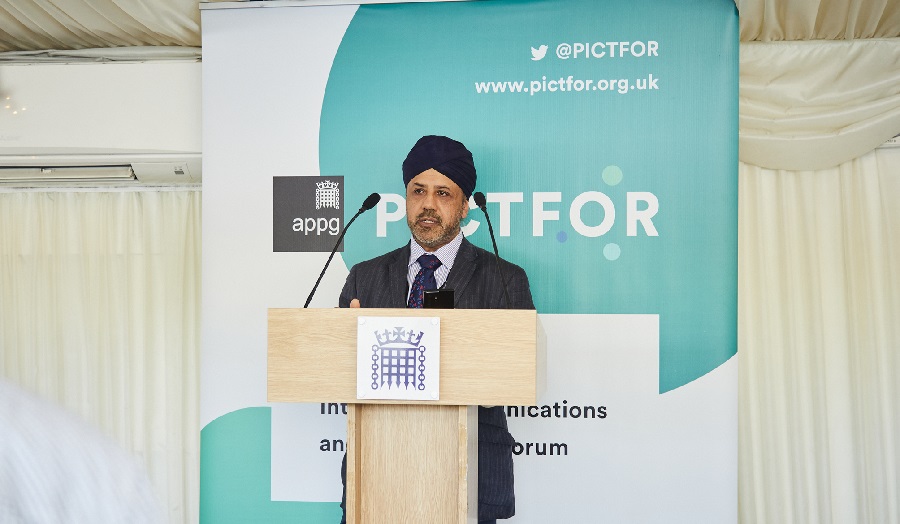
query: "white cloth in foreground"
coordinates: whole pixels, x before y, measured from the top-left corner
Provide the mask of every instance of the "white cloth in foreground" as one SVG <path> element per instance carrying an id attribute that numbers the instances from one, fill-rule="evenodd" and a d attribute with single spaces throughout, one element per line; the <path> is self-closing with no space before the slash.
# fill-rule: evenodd
<path id="1" fill-rule="evenodd" d="M 57 406 L 31 395 L 0 379 L 0 523 L 139 523 L 162 522 L 162 515 L 146 474 L 136 461 L 114 442 L 81 420 Z"/>

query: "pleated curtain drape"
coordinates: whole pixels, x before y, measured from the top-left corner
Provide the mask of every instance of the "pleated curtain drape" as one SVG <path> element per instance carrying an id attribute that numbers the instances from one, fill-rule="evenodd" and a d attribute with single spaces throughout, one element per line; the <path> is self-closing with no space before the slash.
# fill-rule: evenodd
<path id="1" fill-rule="evenodd" d="M 196 522 L 198 518 L 199 448 L 199 381 L 201 192 L 191 191 L 16 192 L 0 194 L 0 375 L 78 414 L 138 456 L 145 466 L 169 522 Z"/>
<path id="2" fill-rule="evenodd" d="M 776 171 L 741 163 L 739 178 L 739 501 L 740 523 L 877 523 L 900 522 L 900 296 L 900 152 L 898 148 L 877 150 L 830 169 L 811 171 Z"/>
<path id="3" fill-rule="evenodd" d="M 742 42 L 740 88 L 739 257 L 739 521 L 747 523 L 863 523 L 900 522 L 900 269 L 900 147 L 879 147 L 900 132 L 900 39 L 895 37 L 844 41 Z M 843 32 L 871 36 L 896 33 L 900 18 L 900 5 L 853 2 L 844 7 L 862 18 L 847 20 Z M 807 34 L 839 29 L 838 16 L 822 7 L 787 17 L 770 1 L 753 3 L 769 11 L 768 39 L 776 35 L 778 27 L 797 32 L 807 20 Z"/>

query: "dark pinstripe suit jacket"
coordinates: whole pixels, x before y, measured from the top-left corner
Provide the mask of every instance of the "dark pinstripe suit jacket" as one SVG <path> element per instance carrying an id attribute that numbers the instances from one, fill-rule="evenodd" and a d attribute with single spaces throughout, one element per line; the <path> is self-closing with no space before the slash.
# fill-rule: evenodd
<path id="1" fill-rule="evenodd" d="M 510 518 L 515 512 L 515 502 L 513 480 L 512 449 L 514 441 L 507 428 L 506 417 L 502 407 L 487 408 L 479 407 L 479 499 L 478 520 Z M 358 297 L 362 307 L 383 307 L 406 308 L 408 291 L 407 272 L 410 253 L 410 244 L 401 248 L 367 261 L 357 264 L 351 269 L 339 299 L 339 307 L 348 307 L 351 300 Z M 444 286 L 454 290 L 455 308 L 460 309 L 495 309 L 505 307 L 505 300 L 497 269 L 495 256 L 463 239 L 455 261 Z M 519 266 L 503 261 L 503 271 L 512 309 L 534 309 L 527 275 Z"/>

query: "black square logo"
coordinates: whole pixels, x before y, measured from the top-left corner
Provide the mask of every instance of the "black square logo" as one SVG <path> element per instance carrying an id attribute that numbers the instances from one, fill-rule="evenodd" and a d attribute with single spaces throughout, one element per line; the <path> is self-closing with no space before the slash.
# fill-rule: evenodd
<path id="1" fill-rule="evenodd" d="M 295 177 L 273 177 L 273 252 L 331 252 L 343 226 L 343 177 L 293 176 Z M 337 250 L 343 251 L 343 244 Z"/>

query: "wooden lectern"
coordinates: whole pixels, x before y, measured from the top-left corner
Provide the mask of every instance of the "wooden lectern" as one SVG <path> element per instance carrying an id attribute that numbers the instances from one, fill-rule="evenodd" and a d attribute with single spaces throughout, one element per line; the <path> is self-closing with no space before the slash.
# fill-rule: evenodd
<path id="1" fill-rule="evenodd" d="M 535 310 L 365 309 L 270 309 L 268 313 L 268 402 L 348 402 L 347 475 L 347 524 L 398 523 L 464 523 L 477 521 L 477 405 L 534 405 L 543 384 L 543 338 Z M 438 401 L 357 400 L 357 321 L 357 317 L 441 317 L 440 389 Z"/>

